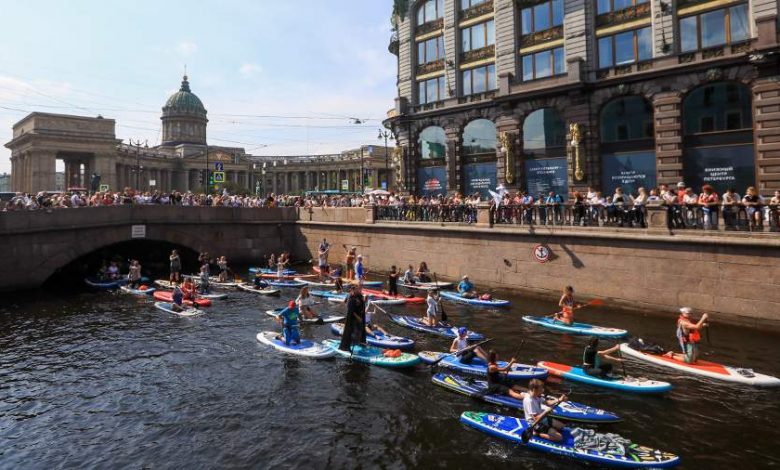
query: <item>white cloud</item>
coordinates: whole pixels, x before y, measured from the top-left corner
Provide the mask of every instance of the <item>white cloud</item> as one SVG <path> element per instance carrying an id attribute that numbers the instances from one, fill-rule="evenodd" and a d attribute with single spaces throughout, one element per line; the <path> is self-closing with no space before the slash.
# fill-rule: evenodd
<path id="1" fill-rule="evenodd" d="M 198 48 L 197 44 L 193 42 L 189 41 L 180 41 L 175 47 L 174 49 L 176 53 L 183 57 L 188 57 L 192 55 L 197 52 Z"/>
<path id="2" fill-rule="evenodd" d="M 260 65 L 252 63 L 243 63 L 239 69 L 239 72 L 243 78 L 251 78 L 261 73 L 263 69 Z"/>

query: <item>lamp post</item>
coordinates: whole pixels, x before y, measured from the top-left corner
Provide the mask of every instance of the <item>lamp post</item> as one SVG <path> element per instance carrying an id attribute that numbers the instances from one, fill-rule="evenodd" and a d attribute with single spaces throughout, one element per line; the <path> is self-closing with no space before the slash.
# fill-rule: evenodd
<path id="1" fill-rule="evenodd" d="M 136 140 L 134 144 L 132 139 L 129 139 L 129 143 L 131 147 L 134 146 L 136 147 L 136 164 L 134 168 L 134 172 L 136 173 L 136 182 L 135 189 L 140 192 L 140 175 L 143 170 L 143 166 L 140 163 L 140 153 L 141 143 L 140 139 Z"/>
<path id="2" fill-rule="evenodd" d="M 390 186 L 389 176 L 390 176 L 389 168 L 388 151 L 388 137 L 395 137 L 391 130 L 385 130 L 379 129 L 378 139 L 380 140 L 384 139 L 385 155 L 386 171 L 385 176 L 386 186 L 385 190 L 389 190 Z"/>

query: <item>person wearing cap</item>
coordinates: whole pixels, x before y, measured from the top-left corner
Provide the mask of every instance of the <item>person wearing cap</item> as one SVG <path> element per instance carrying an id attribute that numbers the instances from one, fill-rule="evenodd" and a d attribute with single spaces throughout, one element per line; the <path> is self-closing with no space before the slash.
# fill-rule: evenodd
<path id="1" fill-rule="evenodd" d="M 676 192 L 677 196 L 677 202 L 679 205 L 683 205 L 684 203 L 687 188 L 684 182 L 680 181 L 682 182 L 678 182 L 676 186 L 677 190 Z"/>
<path id="2" fill-rule="evenodd" d="M 695 323 L 691 318 L 692 309 L 688 307 L 682 307 L 677 322 L 677 327 L 676 334 L 683 354 L 673 354 L 673 359 L 682 360 L 689 364 L 695 364 L 698 358 L 698 344 L 700 341 L 700 331 L 707 326 L 706 320 L 709 318 L 706 313 Z"/>
<path id="3" fill-rule="evenodd" d="M 290 300 L 287 307 L 280 312 L 276 321 L 282 325 L 282 334 L 276 338 L 279 340 L 283 340 L 288 347 L 291 343 L 296 345 L 300 343 L 299 324 L 299 310 L 294 300 Z"/>
<path id="4" fill-rule="evenodd" d="M 437 315 L 441 308 L 440 304 L 440 300 L 438 294 L 438 290 L 434 289 L 429 289 L 428 294 L 426 300 L 427 309 L 426 310 L 426 316 L 422 320 L 423 323 L 429 326 L 438 326 L 438 320 Z"/>
<path id="5" fill-rule="evenodd" d="M 458 285 L 458 292 L 462 297 L 467 298 L 473 298 L 477 297 L 476 290 L 474 284 L 470 282 L 468 276 L 464 275 L 461 281 Z"/>
<path id="6" fill-rule="evenodd" d="M 468 347 L 468 331 L 466 327 L 458 327 L 458 335 L 451 344 L 450 349 L 450 353 L 457 353 Z M 459 361 L 464 364 L 470 364 L 475 357 L 478 357 L 482 359 L 486 362 L 488 361 L 488 356 L 481 347 L 477 347 L 457 355 L 455 356 L 459 356 Z"/>

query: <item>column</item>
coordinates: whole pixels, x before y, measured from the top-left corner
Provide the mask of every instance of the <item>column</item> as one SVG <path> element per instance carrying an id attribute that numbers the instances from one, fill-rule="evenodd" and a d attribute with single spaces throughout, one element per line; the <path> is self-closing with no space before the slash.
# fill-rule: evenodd
<path id="1" fill-rule="evenodd" d="M 447 192 L 462 192 L 462 165 L 460 157 L 461 149 L 461 143 L 462 135 L 460 127 L 453 126 L 445 128 L 446 140 L 446 155 L 445 160 L 447 179 Z"/>
<path id="2" fill-rule="evenodd" d="M 682 180 L 683 170 L 682 119 L 681 113 L 682 95 L 679 91 L 659 92 L 653 96 L 657 171 L 657 183 L 673 185 Z"/>
<path id="3" fill-rule="evenodd" d="M 755 152 L 756 156 L 756 185 L 759 191 L 765 196 L 772 196 L 774 189 L 780 188 L 780 181 L 778 181 L 778 170 L 776 157 L 780 154 L 780 121 L 776 118 L 780 93 L 780 84 L 771 76 L 763 78 L 754 81 L 752 88 L 753 95 Z"/>
<path id="4" fill-rule="evenodd" d="M 33 190 L 36 191 L 44 190 L 51 191 L 55 190 L 56 182 L 56 153 L 52 151 L 42 151 L 32 154 L 33 164 Z"/>

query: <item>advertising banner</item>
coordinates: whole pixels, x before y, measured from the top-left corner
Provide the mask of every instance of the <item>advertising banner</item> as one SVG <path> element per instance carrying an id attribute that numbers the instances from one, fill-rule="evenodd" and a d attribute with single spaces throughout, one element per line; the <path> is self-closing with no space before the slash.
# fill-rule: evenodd
<path id="1" fill-rule="evenodd" d="M 689 148 L 685 150 L 683 165 L 684 182 L 697 193 L 701 193 L 701 187 L 705 184 L 711 185 L 718 194 L 722 194 L 729 187 L 733 187 L 737 193 L 743 195 L 747 187 L 755 185 L 755 167 L 754 146 L 750 144 L 731 146 L 699 148 Z"/>
<path id="2" fill-rule="evenodd" d="M 447 180 L 446 169 L 443 165 L 438 167 L 433 167 L 419 168 L 417 174 L 418 194 L 422 196 L 433 196 L 447 193 Z"/>
<path id="3" fill-rule="evenodd" d="M 483 199 L 490 197 L 488 190 L 494 190 L 496 187 L 496 162 L 481 163 L 464 165 L 465 195 L 470 195 L 475 193 L 479 193 Z"/>
<path id="4" fill-rule="evenodd" d="M 644 187 L 648 192 L 656 186 L 656 160 L 654 150 L 628 153 L 616 154 L 606 154 L 602 156 L 602 192 L 605 197 L 614 193 L 616 187 L 620 186 L 625 194 L 638 195 L 638 187 Z"/>
<path id="5" fill-rule="evenodd" d="M 566 158 L 557 158 L 553 159 L 541 159 L 537 160 L 527 159 L 525 162 L 526 184 L 527 191 L 536 199 L 540 194 L 547 195 L 550 191 L 554 191 L 561 196 L 564 201 L 568 199 L 568 187 L 567 164 Z"/>

